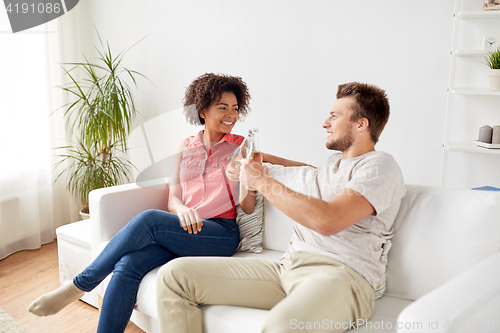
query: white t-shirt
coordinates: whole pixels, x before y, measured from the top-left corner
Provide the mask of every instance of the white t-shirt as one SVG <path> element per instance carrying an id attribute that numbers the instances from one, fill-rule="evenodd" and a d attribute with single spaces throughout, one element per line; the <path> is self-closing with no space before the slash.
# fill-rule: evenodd
<path id="1" fill-rule="evenodd" d="M 384 152 L 373 151 L 357 157 L 343 160 L 342 154 L 338 153 L 333 155 L 319 168 L 315 178 L 315 182 L 308 187 L 308 195 L 326 201 L 330 201 L 344 188 L 355 190 L 366 198 L 374 208 L 376 213 L 332 236 L 324 236 L 298 223 L 294 223 L 294 232 L 288 249 L 285 254 L 301 251 L 328 256 L 351 267 L 366 279 L 375 290 L 385 271 L 385 266 L 380 260 L 383 244 L 394 236 L 392 227 L 405 193 L 405 186 L 401 171 L 397 163 L 391 155 Z"/>

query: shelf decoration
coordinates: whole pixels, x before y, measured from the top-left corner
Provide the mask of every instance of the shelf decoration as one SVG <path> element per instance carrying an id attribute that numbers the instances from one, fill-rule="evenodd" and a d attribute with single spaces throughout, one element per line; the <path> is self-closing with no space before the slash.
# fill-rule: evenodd
<path id="1" fill-rule="evenodd" d="M 493 129 L 491 126 L 485 125 L 486 126 L 482 126 L 479 130 L 479 134 L 478 141 L 481 142 L 488 143 L 488 144 L 492 143 Z"/>
<path id="2" fill-rule="evenodd" d="M 500 10 L 500 0 L 485 0 L 483 4 L 482 9 L 483 11 Z"/>
<path id="3" fill-rule="evenodd" d="M 490 149 L 500 149 L 500 126 L 496 126 L 492 127 L 486 125 L 481 127 L 479 131 L 479 136 L 476 142 L 477 146 Z"/>
<path id="4" fill-rule="evenodd" d="M 477 146 L 478 146 L 489 149 L 500 149 L 500 144 L 486 143 L 480 141 L 476 141 Z"/>
<path id="5" fill-rule="evenodd" d="M 483 37 L 483 50 L 488 51 L 493 51 L 499 47 L 500 45 L 500 36 L 487 36 Z"/>
<path id="6" fill-rule="evenodd" d="M 495 144 L 500 145 L 500 126 L 495 126 L 493 127 L 492 138 L 492 144 Z"/>
<path id="7" fill-rule="evenodd" d="M 490 84 L 490 91 L 500 91 L 500 46 L 497 46 L 495 50 L 488 51 L 487 55 L 485 57 L 486 65 L 490 68 L 489 72 Z"/>

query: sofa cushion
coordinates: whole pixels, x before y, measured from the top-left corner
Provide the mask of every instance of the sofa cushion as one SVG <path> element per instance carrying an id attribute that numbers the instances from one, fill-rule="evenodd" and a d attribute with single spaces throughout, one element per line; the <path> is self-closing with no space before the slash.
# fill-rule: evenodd
<path id="1" fill-rule="evenodd" d="M 203 333 L 259 333 L 265 318 L 269 312 L 269 310 L 254 309 L 241 307 L 221 305 L 202 306 L 203 316 Z M 356 330 L 349 330 L 349 332 L 382 332 L 380 333 L 396 332 L 398 315 L 411 301 L 385 296 L 375 302 L 375 308 L 373 314 L 365 325 Z M 290 325 L 290 333 L 298 328 Z M 322 331 L 331 331 L 326 329 Z M 327 322 L 329 318 L 325 318 Z"/>
<path id="2" fill-rule="evenodd" d="M 257 254 L 245 252 L 238 252 L 231 257 L 246 258 L 251 258 L 263 260 L 267 260 L 277 262 L 281 259 L 284 253 L 280 251 L 267 250 L 265 249 L 259 254 Z"/>
<path id="3" fill-rule="evenodd" d="M 137 296 L 137 302 L 135 308 L 139 311 L 153 318 L 158 319 L 156 299 L 156 277 L 161 266 L 154 269 L 144 276 L 139 286 Z M 110 281 L 105 281 L 108 283 Z"/>
<path id="4" fill-rule="evenodd" d="M 268 314 L 268 310 L 253 309 L 233 306 L 219 305 L 202 306 L 204 320 L 203 324 L 205 333 L 244 332 L 260 332 L 260 328 L 266 315 Z M 369 327 L 375 327 L 375 332 L 395 332 L 397 316 L 411 301 L 396 298 L 388 296 L 385 296 L 375 302 L 375 309 L 369 320 L 371 323 Z M 136 309 L 142 313 L 156 319 L 158 318 L 156 302 L 150 301 L 156 297 L 156 285 L 155 281 L 157 273 L 160 268 L 158 267 L 150 272 L 143 278 L 138 291 Z M 284 253 L 279 251 L 265 250 L 260 254 L 245 252 L 237 252 L 233 257 L 248 258 L 256 258 L 264 260 L 279 261 Z M 373 331 L 366 326 L 359 329 L 361 331 Z M 383 328 L 392 328 L 385 331 Z"/>
<path id="5" fill-rule="evenodd" d="M 145 276 L 141 282 L 138 289 L 136 309 L 141 312 L 158 320 L 157 311 L 157 305 L 155 301 L 150 301 L 156 299 L 156 276 L 160 267 L 154 269 Z M 277 251 L 262 250 L 264 251 L 260 254 L 245 252 L 238 252 L 232 256 L 234 257 L 247 258 L 256 258 L 264 260 L 279 261 L 284 253 Z M 106 287 L 109 282 L 110 276 L 105 281 Z"/>
<path id="6" fill-rule="evenodd" d="M 402 204 L 394 225 L 395 235 L 392 240 L 392 249 L 389 254 L 389 261 L 387 275 L 387 295 L 413 300 L 436 288 L 483 259 L 500 250 L 500 192 L 477 191 L 432 187 L 407 185 L 407 194 L 403 199 Z"/>

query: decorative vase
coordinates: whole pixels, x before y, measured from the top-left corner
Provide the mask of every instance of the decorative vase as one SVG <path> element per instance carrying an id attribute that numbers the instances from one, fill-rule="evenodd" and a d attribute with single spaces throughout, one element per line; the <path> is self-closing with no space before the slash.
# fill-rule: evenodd
<path id="1" fill-rule="evenodd" d="M 500 91 L 500 69 L 490 69 L 489 73 L 490 83 L 490 90 L 493 91 Z"/>
<path id="2" fill-rule="evenodd" d="M 82 220 L 90 219 L 90 215 L 89 213 L 85 213 L 84 214 L 83 209 L 79 211 L 80 217 L 81 215 Z"/>

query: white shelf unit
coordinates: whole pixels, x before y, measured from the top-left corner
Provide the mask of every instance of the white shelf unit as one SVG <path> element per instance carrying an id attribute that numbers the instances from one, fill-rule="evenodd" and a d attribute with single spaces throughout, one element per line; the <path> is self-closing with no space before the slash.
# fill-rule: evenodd
<path id="1" fill-rule="evenodd" d="M 459 19 L 499 19 L 500 17 L 500 11 L 460 11 L 460 8 L 458 8 L 458 15 L 454 15 Z M 456 1 L 459 2 L 461 1 Z"/>
<path id="2" fill-rule="evenodd" d="M 482 50 L 457 50 L 456 49 L 455 54 L 457 57 L 477 57 L 479 56 L 484 57 L 487 53 L 486 51 Z"/>
<path id="3" fill-rule="evenodd" d="M 496 91 L 490 91 L 489 88 L 464 87 L 458 87 L 456 88 L 452 88 L 451 91 L 452 94 L 465 95 L 469 95 L 488 96 L 500 96 L 500 92 Z"/>
<path id="4" fill-rule="evenodd" d="M 456 82 L 457 58 L 467 61 L 477 60 L 483 58 L 487 53 L 486 51 L 473 48 L 458 49 L 459 32 L 459 28 L 462 23 L 468 20 L 498 20 L 500 23 L 500 11 L 462 11 L 462 0 L 456 0 L 455 5 L 452 44 L 448 92 L 443 151 L 441 169 L 441 186 L 446 186 L 447 168 L 448 160 L 450 152 L 481 154 L 492 155 L 500 155 L 500 149 L 490 149 L 478 146 L 473 139 L 460 141 L 450 140 L 450 130 L 452 125 L 453 109 L 453 101 L 456 95 L 471 96 L 500 96 L 500 92 L 490 91 L 488 87 L 462 86 L 456 86 Z M 498 31 L 494 30 L 488 35 L 500 35 Z M 497 163 L 500 167 L 500 158 Z M 500 103 L 500 97 L 497 102 Z"/>

